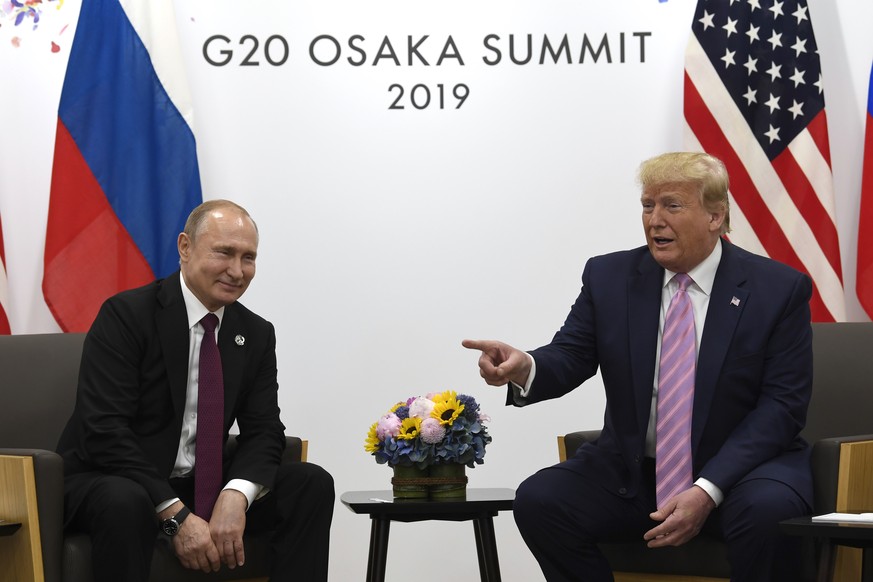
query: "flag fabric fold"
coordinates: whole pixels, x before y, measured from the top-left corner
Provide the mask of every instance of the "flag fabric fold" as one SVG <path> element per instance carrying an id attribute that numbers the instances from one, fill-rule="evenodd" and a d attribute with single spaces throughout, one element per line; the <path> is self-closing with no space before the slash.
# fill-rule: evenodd
<path id="1" fill-rule="evenodd" d="M 2 222 L 0 219 L 0 335 L 7 335 L 11 334 L 11 329 L 8 317 L 9 309 L 8 284 L 5 263 L 5 255 Z"/>
<path id="2" fill-rule="evenodd" d="M 873 319 L 873 66 L 871 72 L 868 93 L 863 163 L 860 210 L 859 214 L 857 260 L 856 290 L 859 301 L 869 318 Z"/>
<path id="3" fill-rule="evenodd" d="M 810 305 L 814 321 L 840 321 L 845 319 L 845 303 L 840 252 L 834 206 L 834 195 L 820 62 L 806 0 L 727 2 L 698 1 L 692 25 L 692 31 L 686 51 L 684 88 L 685 148 L 709 153 L 724 161 L 730 176 L 731 240 L 751 251 L 771 257 L 809 274 L 814 286 Z"/>
<path id="4" fill-rule="evenodd" d="M 191 108 L 171 0 L 89 0 L 82 4 L 59 105 L 44 262 L 43 292 L 47 304 L 63 331 L 87 331 L 103 301 L 115 293 L 167 275 L 179 266 L 175 242 L 191 209 L 202 201 L 196 146 L 191 124 Z"/>

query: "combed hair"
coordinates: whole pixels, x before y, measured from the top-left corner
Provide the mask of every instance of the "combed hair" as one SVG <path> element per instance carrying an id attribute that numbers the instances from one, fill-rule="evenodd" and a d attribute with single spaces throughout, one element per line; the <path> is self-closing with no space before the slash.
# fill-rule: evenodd
<path id="1" fill-rule="evenodd" d="M 638 173 L 638 182 L 643 190 L 652 189 L 671 184 L 692 184 L 698 189 L 703 207 L 709 212 L 717 212 L 723 209 L 725 214 L 720 234 L 730 233 L 730 211 L 728 195 L 729 179 L 725 166 L 718 158 L 702 152 L 673 152 L 663 154 L 644 161 L 640 166 Z"/>

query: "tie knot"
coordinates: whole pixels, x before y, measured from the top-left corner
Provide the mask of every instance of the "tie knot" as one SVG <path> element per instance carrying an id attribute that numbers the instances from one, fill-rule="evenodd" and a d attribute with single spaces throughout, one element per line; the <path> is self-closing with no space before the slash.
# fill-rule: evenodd
<path id="1" fill-rule="evenodd" d="M 209 313 L 200 320 L 200 324 L 203 326 L 204 330 L 208 333 L 212 333 L 216 328 L 218 324 L 218 319 L 216 315 L 212 313 Z"/>
<path id="2" fill-rule="evenodd" d="M 686 291 L 688 287 L 693 281 L 690 276 L 685 273 L 679 273 L 674 276 L 674 278 L 677 282 L 679 286 L 679 290 Z"/>

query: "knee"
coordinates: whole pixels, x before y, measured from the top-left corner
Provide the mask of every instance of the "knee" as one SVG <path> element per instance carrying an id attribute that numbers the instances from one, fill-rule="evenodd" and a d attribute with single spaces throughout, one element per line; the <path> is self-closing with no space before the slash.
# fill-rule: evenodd
<path id="1" fill-rule="evenodd" d="M 729 494 L 722 509 L 726 530 L 726 537 L 731 537 L 731 529 L 735 535 L 741 532 L 745 535 L 757 535 L 761 537 L 779 536 L 779 522 L 806 513 L 807 509 L 804 501 L 788 485 L 765 479 L 748 481 Z"/>
<path id="2" fill-rule="evenodd" d="M 521 483 L 517 489 L 513 505 L 513 514 L 520 530 L 535 529 L 537 525 L 547 520 L 549 515 L 553 513 L 556 507 L 556 501 L 555 496 L 549 493 L 549 488 L 543 486 L 536 473 Z"/>
<path id="3" fill-rule="evenodd" d="M 333 477 L 330 473 L 320 466 L 309 462 L 301 462 L 280 466 L 279 474 L 277 478 L 277 489 L 292 495 L 298 495 L 302 494 L 314 502 L 319 502 L 333 505 L 335 498 L 335 489 Z"/>
<path id="4" fill-rule="evenodd" d="M 112 524 L 124 524 L 128 528 L 142 528 L 151 532 L 151 526 L 156 526 L 157 520 L 154 505 L 144 487 L 132 480 L 123 477 L 113 476 L 104 476 L 94 486 L 90 494 L 92 500 L 91 504 L 94 508 L 93 519 L 103 527 L 112 527 Z"/>

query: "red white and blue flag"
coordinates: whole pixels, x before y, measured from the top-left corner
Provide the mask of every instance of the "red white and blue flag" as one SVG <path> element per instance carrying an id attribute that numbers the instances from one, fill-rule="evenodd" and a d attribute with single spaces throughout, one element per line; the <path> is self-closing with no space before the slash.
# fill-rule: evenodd
<path id="1" fill-rule="evenodd" d="M 692 33 L 686 51 L 684 92 L 685 144 L 688 149 L 709 152 L 724 161 L 730 175 L 731 240 L 751 251 L 777 259 L 809 274 L 815 284 L 810 305 L 814 321 L 840 321 L 845 319 L 845 299 L 834 205 L 834 195 L 820 62 L 806 0 L 752 0 L 737 2 L 699 0 L 692 24 Z"/>
<path id="2" fill-rule="evenodd" d="M 195 141 L 191 125 L 191 108 L 171 0 L 87 0 L 82 4 L 60 101 L 46 240 L 43 291 L 47 304 L 63 331 L 87 331 L 103 301 L 115 293 L 167 275 L 178 268 L 176 239 L 190 210 L 202 201 Z"/>
<path id="3" fill-rule="evenodd" d="M 9 303 L 8 292 L 8 284 L 5 263 L 5 256 L 3 235 L 2 226 L 2 221 L 0 221 L 0 335 L 9 335 L 11 330 L 8 318 Z"/>
<path id="4" fill-rule="evenodd" d="M 869 317 L 873 320 L 873 67 L 871 73 L 868 94 L 863 164 L 862 186 L 859 219 L 857 258 L 856 290 L 859 301 Z"/>

